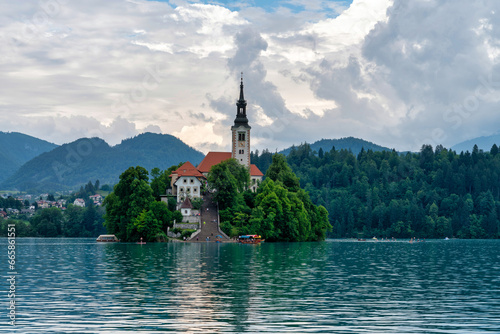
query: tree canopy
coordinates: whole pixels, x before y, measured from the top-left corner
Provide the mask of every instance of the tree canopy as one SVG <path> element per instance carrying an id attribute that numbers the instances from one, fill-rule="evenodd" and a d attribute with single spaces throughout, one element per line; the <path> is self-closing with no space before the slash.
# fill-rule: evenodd
<path id="1" fill-rule="evenodd" d="M 179 212 L 171 212 L 166 203 L 156 201 L 151 187 L 148 182 L 148 171 L 142 167 L 138 166 L 129 168 L 120 175 L 120 180 L 114 188 L 114 191 L 107 196 L 103 203 L 106 207 L 105 222 L 105 226 L 108 232 L 116 235 L 120 240 L 127 241 L 136 241 L 142 238 L 146 241 L 153 241 L 166 238 L 166 232 L 168 227 L 172 227 L 174 219 L 183 219 Z M 158 171 L 155 171 L 156 176 L 162 174 Z"/>
<path id="2" fill-rule="evenodd" d="M 287 164 L 284 155 L 275 155 L 266 175 L 266 180 L 261 184 L 256 193 L 238 188 L 236 178 L 224 162 L 219 165 L 213 167 L 209 180 L 209 186 L 215 190 L 215 198 L 219 199 L 221 222 L 222 229 L 231 236 L 236 236 L 242 234 L 259 234 L 268 241 L 311 241 L 324 240 L 327 232 L 331 227 L 328 221 L 328 213 L 324 207 L 314 205 L 305 191 L 299 188 L 299 180 Z M 239 175 L 240 185 L 247 187 L 249 178 Z M 242 167 L 248 175 L 248 170 L 236 161 L 227 163 Z M 215 169 L 216 173 L 212 173 Z"/>
<path id="3" fill-rule="evenodd" d="M 419 152 L 402 154 L 395 151 L 385 151 L 377 152 L 362 149 L 357 156 L 344 149 L 339 151 L 334 148 L 321 153 L 313 151 L 309 145 L 305 144 L 292 149 L 286 160 L 300 180 L 300 184 L 310 195 L 313 202 L 327 208 L 333 229 L 331 237 L 367 237 L 375 235 L 381 237 L 401 237 L 440 238 L 444 237 L 477 238 L 500 238 L 500 156 L 497 145 L 493 145 L 489 152 L 484 152 L 476 147 L 470 152 L 462 152 L 458 154 L 439 145 L 435 148 L 425 144 Z M 272 176 L 276 173 L 269 167 Z"/>
<path id="4" fill-rule="evenodd" d="M 218 202 L 221 209 L 226 209 L 233 206 L 237 203 L 238 194 L 244 191 L 248 186 L 250 182 L 250 178 L 249 171 L 235 159 L 228 159 L 212 167 L 207 179 L 209 187 L 214 190 L 214 199 Z"/>

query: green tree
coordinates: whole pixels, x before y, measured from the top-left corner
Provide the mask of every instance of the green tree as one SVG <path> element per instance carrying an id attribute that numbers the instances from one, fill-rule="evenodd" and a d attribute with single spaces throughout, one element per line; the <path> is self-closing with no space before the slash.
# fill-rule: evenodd
<path id="1" fill-rule="evenodd" d="M 499 153 L 499 149 L 497 145 L 495 144 L 494 143 L 490 150 L 490 154 L 493 156 L 495 156 Z"/>
<path id="2" fill-rule="evenodd" d="M 328 211 L 322 206 L 317 206 L 312 203 L 308 193 L 300 189 L 298 177 L 293 173 L 282 155 L 274 155 L 273 160 L 267 172 L 267 176 L 258 189 L 257 194 L 248 191 L 241 193 L 236 185 L 236 181 L 228 169 L 220 168 L 212 169 L 209 184 L 213 184 L 215 180 L 219 180 L 218 189 L 229 189 L 222 198 L 226 203 L 221 210 L 221 227 L 228 234 L 232 236 L 239 234 L 259 234 L 268 241 L 313 241 L 325 239 L 327 231 L 331 230 L 331 226 L 328 220 Z M 307 149 L 296 153 L 299 159 L 316 159 Z M 231 187 L 225 185 L 221 180 L 232 183 Z"/>
<path id="3" fill-rule="evenodd" d="M 131 167 L 121 174 L 119 183 L 114 187 L 114 191 L 107 196 L 104 202 L 106 208 L 105 221 L 105 225 L 108 232 L 116 235 L 120 240 L 129 241 L 136 241 L 142 238 L 147 241 L 157 241 L 166 239 L 166 232 L 168 228 L 173 226 L 173 220 L 182 220 L 182 215 L 177 211 L 173 212 L 169 210 L 169 204 L 155 200 L 152 190 L 148 183 L 148 172 L 143 167 Z M 156 176 L 162 174 L 158 171 L 155 171 Z"/>
<path id="4" fill-rule="evenodd" d="M 151 182 L 151 186 L 153 193 L 153 195 L 157 201 L 160 201 L 160 196 L 166 194 L 166 189 L 170 188 L 171 180 L 170 176 L 172 173 L 174 171 L 181 167 L 183 163 L 179 163 L 181 164 L 171 166 L 166 170 L 162 171 L 156 167 L 151 170 L 151 176 L 152 180 Z"/>
<path id="5" fill-rule="evenodd" d="M 279 154 L 274 154 L 272 158 L 272 162 L 268 169 L 266 173 L 266 177 L 274 181 L 279 181 L 288 189 L 292 191 L 298 191 L 300 188 L 300 183 L 298 178 L 293 172 L 287 163 L 285 155 Z"/>
<path id="6" fill-rule="evenodd" d="M 105 225 L 108 232 L 116 235 L 120 240 L 135 241 L 131 238 L 137 237 L 136 232 L 133 228 L 133 224 L 132 220 L 149 208 L 150 203 L 154 201 L 152 191 L 148 183 L 148 171 L 142 167 L 131 167 L 121 174 L 119 183 L 114 187 L 114 191 L 106 197 L 103 204 L 106 206 Z"/>
<path id="7" fill-rule="evenodd" d="M 209 187 L 214 190 L 214 199 L 219 203 L 219 207 L 223 210 L 236 205 L 240 193 L 241 193 L 248 187 L 250 180 L 249 171 L 235 159 L 228 159 L 212 167 L 207 179 Z"/>
<path id="8" fill-rule="evenodd" d="M 194 210 L 200 210 L 202 206 L 203 202 L 203 199 L 199 197 L 196 197 L 191 199 L 191 202 Z"/>
<path id="9" fill-rule="evenodd" d="M 38 236 L 45 237 L 58 237 L 62 235 L 62 231 L 63 217 L 60 209 L 54 207 L 52 208 L 47 208 L 42 210 L 29 221 Z"/>
<path id="10" fill-rule="evenodd" d="M 484 229 L 483 229 L 481 220 L 477 215 L 473 214 L 472 216 L 471 214 L 470 227 L 470 233 L 469 231 L 470 238 L 475 239 L 484 238 L 486 235 Z"/>

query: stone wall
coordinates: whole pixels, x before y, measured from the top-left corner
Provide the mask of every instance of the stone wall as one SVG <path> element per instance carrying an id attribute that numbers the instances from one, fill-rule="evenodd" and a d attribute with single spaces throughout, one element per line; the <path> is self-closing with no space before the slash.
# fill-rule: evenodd
<path id="1" fill-rule="evenodd" d="M 175 223 L 173 227 L 174 228 L 190 229 L 194 229 L 195 230 L 199 228 L 199 224 L 198 222 L 196 223 Z"/>
<path id="2" fill-rule="evenodd" d="M 167 234 L 168 237 L 175 238 L 179 238 L 181 235 L 181 233 L 174 233 L 170 231 L 168 231 Z"/>
<path id="3" fill-rule="evenodd" d="M 194 223 L 199 224 L 200 220 L 200 216 L 184 216 L 183 218 L 183 222 L 188 223 Z"/>

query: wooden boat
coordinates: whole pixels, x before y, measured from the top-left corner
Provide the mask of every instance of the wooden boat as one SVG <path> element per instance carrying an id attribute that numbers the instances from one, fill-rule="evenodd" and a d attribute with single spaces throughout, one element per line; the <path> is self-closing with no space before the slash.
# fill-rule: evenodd
<path id="1" fill-rule="evenodd" d="M 101 235 L 95 240 L 98 242 L 119 242 L 120 240 L 114 235 Z"/>
<path id="2" fill-rule="evenodd" d="M 240 235 L 237 241 L 240 243 L 245 244 L 258 244 L 264 241 L 260 235 Z"/>
<path id="3" fill-rule="evenodd" d="M 357 241 L 366 241 L 366 239 L 364 239 L 358 238 Z"/>

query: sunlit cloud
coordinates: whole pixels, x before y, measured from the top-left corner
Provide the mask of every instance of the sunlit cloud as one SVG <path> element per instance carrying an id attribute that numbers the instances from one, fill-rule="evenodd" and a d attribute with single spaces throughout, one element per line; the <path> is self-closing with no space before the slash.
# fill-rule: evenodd
<path id="1" fill-rule="evenodd" d="M 500 82 L 500 58 L 499 1 L 472 2 L 463 0 L 447 1 L 357 0 L 352 1 L 296 0 L 269 2 L 160 1 L 122 0 L 73 2 L 60 0 L 45 2 L 29 0 L 10 3 L 2 7 L 0 33 L 2 50 L 0 54 L 1 86 L 5 88 L 0 97 L 0 131 L 19 131 L 59 144 L 95 134 L 112 144 L 145 131 L 172 134 L 201 151 L 229 149 L 231 124 L 234 119 L 241 71 L 243 75 L 254 148 L 280 149 L 306 141 L 353 136 L 401 150 L 416 149 L 424 143 L 451 145 L 463 140 L 497 132 L 500 116 L 497 110 Z"/>

